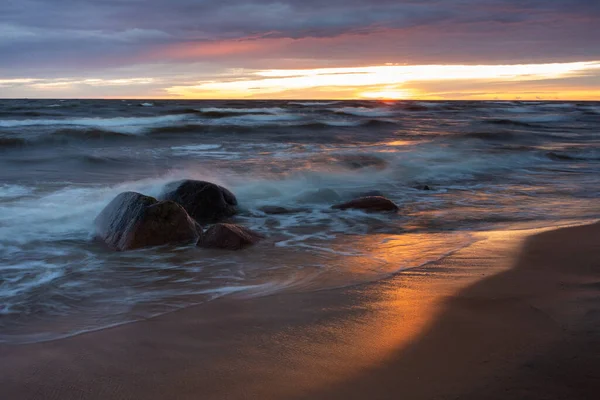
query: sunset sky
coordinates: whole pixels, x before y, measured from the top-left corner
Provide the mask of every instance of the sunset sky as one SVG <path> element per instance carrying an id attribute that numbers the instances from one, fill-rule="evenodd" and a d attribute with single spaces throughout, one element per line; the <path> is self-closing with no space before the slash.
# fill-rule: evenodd
<path id="1" fill-rule="evenodd" d="M 246 0 L 1 0 L 0 5 L 0 97 L 103 98 L 263 98 L 340 99 L 344 98 L 499 99 L 600 99 L 600 0 L 345 0 Z"/>

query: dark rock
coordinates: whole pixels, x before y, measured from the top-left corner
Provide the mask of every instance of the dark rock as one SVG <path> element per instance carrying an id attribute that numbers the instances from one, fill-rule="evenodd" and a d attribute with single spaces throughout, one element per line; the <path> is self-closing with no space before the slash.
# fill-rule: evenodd
<path id="1" fill-rule="evenodd" d="M 341 196 L 335 191 L 331 189 L 326 188 L 324 189 L 320 189 L 313 192 L 306 193 L 300 196 L 299 202 L 308 203 L 329 203 L 336 202 L 341 200 Z"/>
<path id="2" fill-rule="evenodd" d="M 205 233 L 203 238 L 198 242 L 198 246 L 206 248 L 213 248 L 235 250 L 258 243 L 264 236 L 247 228 L 238 225 L 232 224 L 219 223 L 210 227 Z"/>
<path id="3" fill-rule="evenodd" d="M 168 184 L 164 193 L 161 197 L 162 200 L 168 200 L 173 201 L 183 206 L 189 215 L 201 224 L 218 222 L 237 213 L 237 200 L 233 193 L 226 189 L 210 182 L 189 180 L 184 180 Z"/>
<path id="4" fill-rule="evenodd" d="M 263 206 L 258 209 L 266 214 L 273 215 L 277 215 L 290 214 L 296 212 L 296 210 L 288 209 L 283 207 L 277 206 Z"/>
<path id="5" fill-rule="evenodd" d="M 347 210 L 345 209 L 358 209 L 366 211 L 376 212 L 387 211 L 398 211 L 399 207 L 395 203 L 388 199 L 384 197 L 380 196 L 373 196 L 369 197 L 364 197 L 356 199 L 342 204 L 332 206 L 333 209 Z"/>
<path id="6" fill-rule="evenodd" d="M 431 190 L 431 187 L 427 185 L 423 184 L 422 185 L 418 185 L 414 186 L 413 187 L 418 190 L 422 190 L 427 191 Z"/>
<path id="7" fill-rule="evenodd" d="M 197 241 L 202 233 L 202 229 L 186 212 L 183 207 L 172 201 L 158 201 L 152 197 L 133 192 L 126 192 L 120 194 L 108 204 L 95 220 L 96 235 L 112 249 L 121 251 L 168 244 L 180 244 Z"/>

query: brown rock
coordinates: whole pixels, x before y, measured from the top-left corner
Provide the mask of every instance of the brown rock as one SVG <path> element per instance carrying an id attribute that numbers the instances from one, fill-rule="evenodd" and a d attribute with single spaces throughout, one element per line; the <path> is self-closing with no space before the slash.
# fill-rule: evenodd
<path id="1" fill-rule="evenodd" d="M 111 248 L 118 251 L 131 250 L 140 248 L 170 244 L 176 244 L 191 243 L 198 240 L 202 233 L 202 229 L 186 212 L 179 204 L 169 201 L 159 202 L 152 197 L 133 192 L 126 192 L 120 194 L 108 204 L 95 220 L 96 236 L 102 240 Z"/>
<path id="2" fill-rule="evenodd" d="M 371 196 L 367 197 L 361 197 L 345 203 L 332 206 L 333 209 L 347 210 L 345 209 L 358 209 L 366 211 L 375 212 L 394 211 L 398 211 L 399 207 L 395 203 L 388 199 L 384 197 L 380 196 Z"/>
<path id="3" fill-rule="evenodd" d="M 236 250 L 258 243 L 264 236 L 247 228 L 238 225 L 232 224 L 219 223 L 210 227 L 205 233 L 203 238 L 198 242 L 198 246 L 206 248 L 214 248 Z"/>

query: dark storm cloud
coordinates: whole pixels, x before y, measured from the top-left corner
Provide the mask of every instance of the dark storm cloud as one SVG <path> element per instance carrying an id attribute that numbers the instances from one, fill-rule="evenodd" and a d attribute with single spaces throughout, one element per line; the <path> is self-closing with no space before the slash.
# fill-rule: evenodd
<path id="1" fill-rule="evenodd" d="M 600 36 L 600 2 L 589 0 L 421 0 L 331 0 L 327 1 L 305 0 L 219 0 L 1 0 L 0 8 L 0 68 L 104 67 L 133 64 L 137 57 L 156 48 L 183 43 L 203 43 L 213 41 L 250 38 L 334 38 L 349 34 L 366 35 L 388 29 L 403 31 L 397 38 L 411 55 L 411 61 L 419 61 L 421 47 L 423 55 L 439 54 L 446 58 L 450 49 L 456 56 L 474 58 L 474 52 L 484 52 L 479 62 L 486 62 L 487 49 L 493 49 L 498 58 L 514 59 L 531 53 L 543 60 L 546 56 L 572 58 L 587 54 L 590 59 L 598 56 L 600 51 L 594 39 Z M 356 58 L 357 54 L 390 53 L 396 47 L 386 48 L 375 41 L 367 47 L 353 47 L 346 43 L 341 47 L 324 49 L 314 45 L 314 50 L 301 48 L 298 54 L 301 58 L 321 58 L 334 53 L 339 59 Z M 423 35 L 437 39 L 421 41 Z M 410 30 L 419 30 L 415 36 Z"/>

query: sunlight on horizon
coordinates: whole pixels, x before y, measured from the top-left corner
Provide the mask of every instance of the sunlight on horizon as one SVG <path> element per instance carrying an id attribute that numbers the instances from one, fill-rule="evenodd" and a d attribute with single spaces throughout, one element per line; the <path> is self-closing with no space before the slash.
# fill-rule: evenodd
<path id="1" fill-rule="evenodd" d="M 278 69 L 257 71 L 244 78 L 236 78 L 234 74 L 223 75 L 221 79 L 209 81 L 187 86 L 173 86 L 166 89 L 171 96 L 190 98 L 266 98 L 321 97 L 329 93 L 334 94 L 331 98 L 399 99 L 424 98 L 436 98 L 428 91 L 420 90 L 418 86 L 428 83 L 455 81 L 460 82 L 475 83 L 484 90 L 497 83 L 524 83 L 543 80 L 557 80 L 585 76 L 600 69 L 600 61 L 588 62 L 503 65 L 390 65 L 350 68 L 327 68 L 296 70 L 282 70 Z M 514 95 L 519 92 L 512 89 L 506 95 Z M 597 96 L 598 92 L 591 91 L 591 96 Z M 489 98 L 498 97 L 496 92 Z M 404 87 L 408 83 L 412 87 Z"/>

